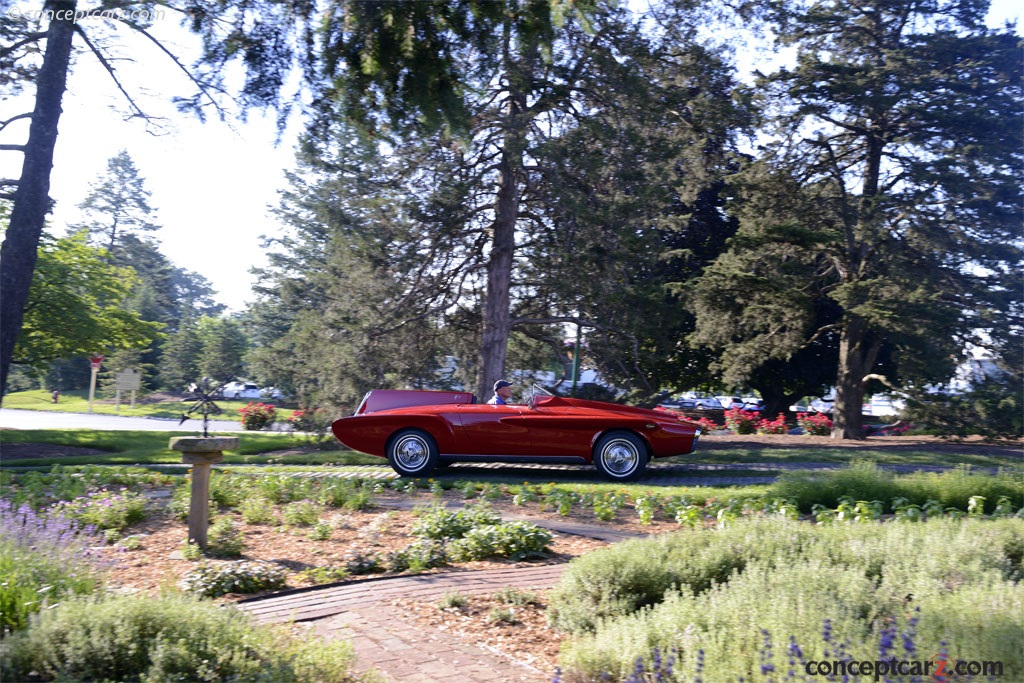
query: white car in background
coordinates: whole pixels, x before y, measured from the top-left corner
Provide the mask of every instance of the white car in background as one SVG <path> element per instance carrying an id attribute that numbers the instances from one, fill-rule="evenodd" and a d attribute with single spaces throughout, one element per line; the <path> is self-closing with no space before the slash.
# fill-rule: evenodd
<path id="1" fill-rule="evenodd" d="M 723 405 L 718 398 L 712 397 L 706 397 L 704 398 L 698 398 L 694 399 L 695 405 L 695 409 L 700 410 L 719 410 L 723 409 Z"/>
<path id="2" fill-rule="evenodd" d="M 245 382 L 236 382 L 226 383 L 221 389 L 221 395 L 227 399 L 257 399 L 261 398 L 261 393 L 260 388 L 256 384 Z"/>
<path id="3" fill-rule="evenodd" d="M 740 396 L 717 396 L 716 398 L 720 403 L 723 409 L 727 410 L 733 408 L 743 408 L 744 402 Z"/>

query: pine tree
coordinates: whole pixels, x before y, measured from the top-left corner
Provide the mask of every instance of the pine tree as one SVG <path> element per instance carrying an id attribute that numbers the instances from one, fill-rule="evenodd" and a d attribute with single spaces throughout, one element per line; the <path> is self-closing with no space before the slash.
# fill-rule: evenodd
<path id="1" fill-rule="evenodd" d="M 788 1 L 757 5 L 773 23 L 781 43 L 797 47 L 797 66 L 764 77 L 757 86 L 770 116 L 768 132 L 775 138 L 732 183 L 741 227 L 729 250 L 708 272 L 700 287 L 697 338 L 719 346 L 736 376 L 745 375 L 767 358 L 788 358 L 803 347 L 833 335 L 838 352 L 834 438 L 862 438 L 861 405 L 871 382 L 932 381 L 949 378 L 968 341 L 984 342 L 984 334 L 1009 294 L 1011 312 L 1020 310 L 1020 293 L 1009 288 L 1019 261 L 1020 169 L 1024 144 L 1018 118 L 1022 102 L 1019 38 L 1009 30 L 991 31 L 982 23 L 989 3 L 979 0 L 956 3 L 894 3 L 876 0 L 848 4 Z M 818 313 L 831 306 L 838 312 L 834 319 Z"/>

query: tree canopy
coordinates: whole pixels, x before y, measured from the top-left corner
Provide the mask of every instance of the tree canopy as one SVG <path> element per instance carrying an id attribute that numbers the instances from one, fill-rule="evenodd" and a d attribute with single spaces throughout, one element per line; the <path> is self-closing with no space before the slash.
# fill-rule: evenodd
<path id="1" fill-rule="evenodd" d="M 901 3 L 872 0 L 850 4 L 777 2 L 763 8 L 783 43 L 797 47 L 797 64 L 763 77 L 758 85 L 771 139 L 732 181 L 741 230 L 700 282 L 695 305 L 699 324 L 694 340 L 718 347 L 727 376 L 744 378 L 767 358 L 787 359 L 809 344 L 830 340 L 838 349 L 835 437 L 860 438 L 861 404 L 870 380 L 927 382 L 950 376 L 968 341 L 980 342 L 979 333 L 989 326 L 1021 260 L 1019 238 L 1021 191 L 1017 178 L 1024 148 L 1018 117 L 1022 101 L 1019 38 L 1008 31 L 991 31 L 983 25 L 987 2 Z"/>

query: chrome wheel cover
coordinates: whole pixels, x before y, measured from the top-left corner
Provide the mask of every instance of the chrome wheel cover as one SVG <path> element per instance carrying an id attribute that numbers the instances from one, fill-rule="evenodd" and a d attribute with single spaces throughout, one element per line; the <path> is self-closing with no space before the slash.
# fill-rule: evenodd
<path id="1" fill-rule="evenodd" d="M 615 438 L 603 446 L 601 453 L 601 461 L 607 472 L 615 476 L 626 476 L 637 468 L 641 460 L 641 455 L 635 444 L 629 440 L 621 438 Z"/>
<path id="2" fill-rule="evenodd" d="M 399 438 L 393 446 L 393 454 L 396 462 L 406 470 L 413 471 L 423 468 L 426 464 L 429 456 L 429 446 L 422 437 L 414 434 L 408 434 Z"/>

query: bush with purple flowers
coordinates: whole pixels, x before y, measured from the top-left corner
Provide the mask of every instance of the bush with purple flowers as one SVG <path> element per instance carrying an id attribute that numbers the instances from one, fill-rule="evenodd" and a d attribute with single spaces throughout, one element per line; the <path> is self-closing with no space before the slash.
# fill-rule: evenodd
<path id="1" fill-rule="evenodd" d="M 83 528 L 70 519 L 58 515 L 40 516 L 26 505 L 16 508 L 8 501 L 0 499 L 0 633 L 5 634 L 26 627 L 28 615 L 60 601 L 69 595 L 92 593 L 101 583 L 102 561 L 93 549 L 104 542 L 93 528 Z"/>
<path id="2" fill-rule="evenodd" d="M 875 661 L 881 655 L 928 660 L 942 649 L 971 660 L 1004 662 L 1006 680 L 1024 680 L 1024 655 L 1019 646 L 1024 627 L 1024 519 L 940 518 L 913 524 L 837 524 L 821 526 L 786 519 L 757 517 L 736 519 L 722 529 L 685 531 L 654 539 L 619 544 L 575 559 L 548 598 L 550 623 L 574 634 L 562 645 L 562 681 L 805 681 L 804 663 L 814 659 Z M 675 652 L 670 674 L 665 671 L 668 653 Z"/>

